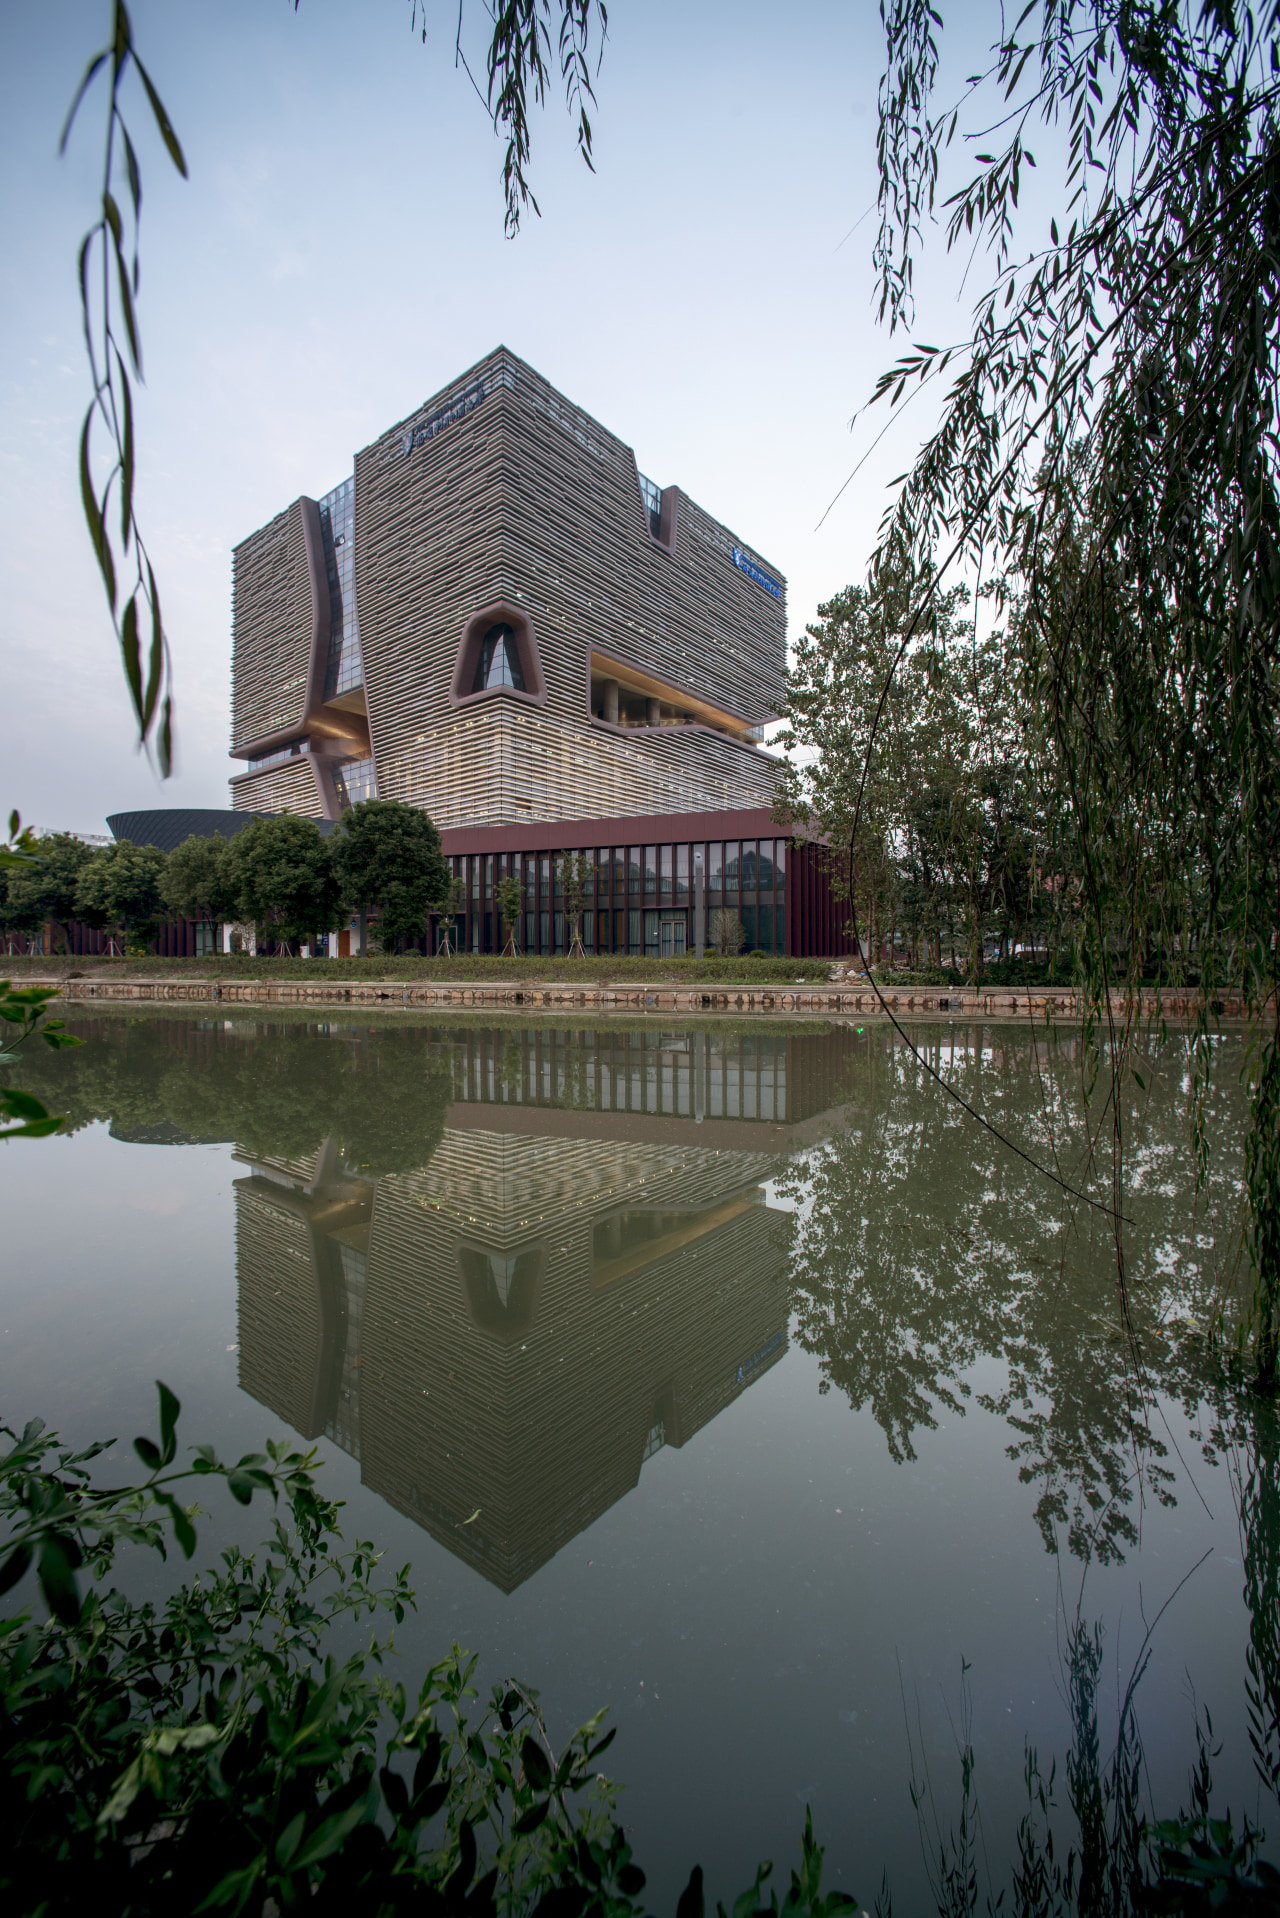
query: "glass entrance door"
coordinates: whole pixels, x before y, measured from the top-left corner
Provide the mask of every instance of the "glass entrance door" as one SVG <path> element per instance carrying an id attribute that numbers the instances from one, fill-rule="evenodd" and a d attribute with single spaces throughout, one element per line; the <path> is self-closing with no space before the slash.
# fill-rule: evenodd
<path id="1" fill-rule="evenodd" d="M 682 955 L 687 951 L 687 914 L 683 911 L 676 912 L 663 912 L 661 919 L 661 953 L 664 959 Z"/>

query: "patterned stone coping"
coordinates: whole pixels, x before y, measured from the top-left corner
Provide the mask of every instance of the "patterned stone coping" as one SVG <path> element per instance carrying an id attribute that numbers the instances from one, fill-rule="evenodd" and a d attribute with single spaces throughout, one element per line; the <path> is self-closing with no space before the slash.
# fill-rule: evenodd
<path id="1" fill-rule="evenodd" d="M 301 980 L 49 980 L 61 986 L 62 997 L 70 1002 L 183 1003 L 234 1005 L 409 1007 L 466 1010 L 593 1013 L 646 1012 L 698 1014 L 712 1011 L 740 1015 L 793 1013 L 874 1020 L 886 1018 L 876 994 L 863 983 L 745 985 L 734 983 L 590 985 L 458 982 Z M 895 1017 L 1035 1018 L 1077 1023 L 1082 1016 L 1082 997 L 1069 989 L 964 988 L 954 991 L 918 987 L 886 989 L 883 1000 Z M 1160 995 L 1159 1012 L 1180 1023 L 1199 1017 L 1200 996 L 1190 991 Z M 1238 996 L 1215 1001 L 1212 1012 L 1217 1021 L 1243 1019 L 1244 1007 Z M 1142 993 L 1142 1016 L 1157 1012 L 1156 994 Z M 1123 1017 L 1123 995 L 1112 994 L 1112 1011 Z"/>

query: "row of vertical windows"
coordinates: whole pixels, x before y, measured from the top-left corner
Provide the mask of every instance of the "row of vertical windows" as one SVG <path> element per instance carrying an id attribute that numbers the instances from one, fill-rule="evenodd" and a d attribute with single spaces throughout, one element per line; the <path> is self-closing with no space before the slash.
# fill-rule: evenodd
<path id="1" fill-rule="evenodd" d="M 756 840 L 587 849 L 588 868 L 579 931 L 585 950 L 671 958 L 695 947 L 693 873 L 702 870 L 704 911 L 708 914 L 722 907 L 737 912 L 742 922 L 745 949 L 782 953 L 786 950 L 786 840 Z M 564 903 L 563 877 L 555 853 L 545 853 L 458 856 L 449 861 L 454 875 L 461 881 L 465 903 L 454 938 L 464 950 L 497 952 L 502 946 L 502 925 L 496 902 L 496 886 L 510 874 L 520 883 L 523 909 L 516 940 L 525 953 L 566 953 L 575 933 Z"/>
<path id="2" fill-rule="evenodd" d="M 330 597 L 330 636 L 324 697 L 329 701 L 362 685 L 363 677 L 354 594 L 354 480 L 351 476 L 318 502 Z"/>

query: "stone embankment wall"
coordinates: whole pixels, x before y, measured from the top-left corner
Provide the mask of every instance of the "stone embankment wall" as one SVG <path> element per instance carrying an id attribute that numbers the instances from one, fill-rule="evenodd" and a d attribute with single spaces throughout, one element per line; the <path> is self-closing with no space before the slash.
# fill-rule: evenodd
<path id="1" fill-rule="evenodd" d="M 191 1003 L 230 1006 L 250 1005 L 403 1007 L 464 1010 L 595 1013 L 627 1012 L 767 1014 L 790 1013 L 875 1020 L 887 1017 L 877 996 L 864 982 L 796 985 L 698 982 L 687 986 L 666 983 L 611 985 L 391 981 L 287 980 L 118 980 L 57 982 L 69 1002 Z M 917 987 L 885 989 L 884 1004 L 897 1018 L 1046 1018 L 1067 1024 L 1082 1018 L 1083 997 L 1068 989 L 964 988 L 952 991 Z M 1158 1008 L 1170 1021 L 1192 1021 L 1199 1015 L 1200 999 L 1194 992 L 1162 993 Z M 1242 1000 L 1234 996 L 1212 1002 L 1215 1020 L 1236 1020 L 1245 1016 Z M 1143 1017 L 1157 1012 L 1155 993 L 1143 993 Z M 1113 994 L 1113 1011 L 1123 1016 L 1123 996 Z"/>

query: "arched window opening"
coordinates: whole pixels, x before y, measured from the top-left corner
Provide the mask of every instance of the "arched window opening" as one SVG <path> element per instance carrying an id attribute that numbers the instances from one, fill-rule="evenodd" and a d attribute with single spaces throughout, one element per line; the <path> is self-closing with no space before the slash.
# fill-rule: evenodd
<path id="1" fill-rule="evenodd" d="M 473 694 L 502 687 L 525 693 L 526 685 L 515 634 L 510 624 L 500 623 L 491 626 L 485 634 L 480 647 L 472 689 Z"/>

